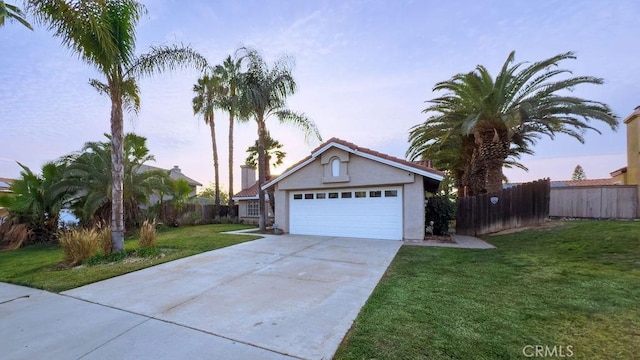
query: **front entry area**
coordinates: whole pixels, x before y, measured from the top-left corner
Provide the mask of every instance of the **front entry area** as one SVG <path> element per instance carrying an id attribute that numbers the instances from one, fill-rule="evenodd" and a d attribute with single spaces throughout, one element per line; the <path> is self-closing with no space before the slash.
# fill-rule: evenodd
<path id="1" fill-rule="evenodd" d="M 402 187 L 392 187 L 326 189 L 294 191 L 289 192 L 289 225 L 291 234 L 350 237 L 392 240 L 403 240 L 403 206 Z"/>

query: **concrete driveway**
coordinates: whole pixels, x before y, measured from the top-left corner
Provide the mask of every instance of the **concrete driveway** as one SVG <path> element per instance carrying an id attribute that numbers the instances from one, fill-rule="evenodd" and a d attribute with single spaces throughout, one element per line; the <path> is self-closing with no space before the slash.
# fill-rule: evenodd
<path id="1" fill-rule="evenodd" d="M 180 358 L 199 359 L 330 359 L 361 309 L 402 244 L 398 241 L 289 235 L 273 236 L 193 256 L 64 292 L 61 295 L 0 283 L 0 347 L 8 358 L 87 359 L 176 359 Z"/>

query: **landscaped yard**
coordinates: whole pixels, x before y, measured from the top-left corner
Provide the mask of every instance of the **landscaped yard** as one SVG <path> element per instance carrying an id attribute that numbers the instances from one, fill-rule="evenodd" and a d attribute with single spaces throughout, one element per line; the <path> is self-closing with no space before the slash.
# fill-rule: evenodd
<path id="1" fill-rule="evenodd" d="M 221 234 L 223 232 L 249 228 L 252 226 L 232 224 L 222 225 L 190 226 L 176 228 L 169 228 L 158 233 L 158 255 L 150 257 L 138 258 L 130 258 L 115 262 L 63 270 L 61 266 L 64 256 L 62 249 L 57 245 L 35 245 L 12 251 L 0 252 L 0 281 L 44 289 L 50 291 L 59 292 L 119 275 L 180 258 L 224 247 L 259 238 L 253 235 L 243 235 Z M 137 248 L 137 238 L 131 238 L 126 241 L 125 247 L 128 252 Z"/>
<path id="2" fill-rule="evenodd" d="M 578 359 L 633 359 L 640 355 L 640 222 L 578 221 L 559 227 L 491 237 L 487 240 L 498 246 L 497 250 L 475 250 L 402 246 L 385 276 L 368 301 L 336 354 L 336 359 L 497 359 L 530 358 L 538 346 L 546 356 L 567 357 Z"/>

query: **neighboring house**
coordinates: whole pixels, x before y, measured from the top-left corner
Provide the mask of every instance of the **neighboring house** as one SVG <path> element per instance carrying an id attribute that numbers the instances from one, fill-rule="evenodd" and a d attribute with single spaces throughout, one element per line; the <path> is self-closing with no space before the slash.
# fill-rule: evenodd
<path id="1" fill-rule="evenodd" d="M 310 155 L 287 170 L 281 175 L 263 185 L 263 189 L 273 188 L 275 196 L 275 223 L 286 233 L 395 240 L 410 239 L 425 239 L 425 192 L 436 192 L 444 174 L 428 166 L 423 162 L 411 162 L 374 151 L 337 138 L 332 138 L 315 149 Z"/>
<path id="2" fill-rule="evenodd" d="M 161 171 L 168 172 L 170 177 L 175 180 L 181 179 L 186 180 L 189 184 L 192 190 L 189 195 L 189 197 L 195 197 L 197 193 L 197 187 L 204 185 L 199 182 L 187 176 L 182 173 L 180 168 L 176 165 L 170 170 L 144 164 L 139 167 L 139 172 L 154 171 Z M 155 203 L 159 200 L 155 197 L 153 197 L 151 202 Z"/>
<path id="3" fill-rule="evenodd" d="M 617 184 L 624 185 L 640 185 L 640 106 L 635 108 L 633 113 L 624 120 L 624 124 L 626 125 L 627 139 L 627 166 L 623 167 L 612 172 L 610 174 Z"/>
<path id="4" fill-rule="evenodd" d="M 2 194 L 11 193 L 11 191 L 9 188 L 12 183 L 15 180 L 7 178 L 1 178 L 0 176 L 0 196 L 2 196 Z M 1 225 L 4 221 L 4 220 L 8 214 L 8 211 L 4 208 L 0 206 L 0 223 Z"/>
<path id="5" fill-rule="evenodd" d="M 258 224 L 259 220 L 259 212 L 258 183 L 256 179 L 256 168 L 246 165 L 241 165 L 241 191 L 235 194 L 232 198 L 238 205 L 238 218 L 246 223 L 254 224 Z M 274 219 L 269 203 L 269 199 L 267 193 L 265 208 L 267 209 L 268 223 L 272 222 Z"/>

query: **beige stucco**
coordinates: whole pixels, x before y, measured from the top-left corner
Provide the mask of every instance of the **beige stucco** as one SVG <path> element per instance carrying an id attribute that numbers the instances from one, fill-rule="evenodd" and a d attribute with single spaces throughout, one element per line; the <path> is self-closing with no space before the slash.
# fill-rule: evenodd
<path id="1" fill-rule="evenodd" d="M 405 240 L 420 240 L 424 239 L 425 233 L 425 204 L 424 206 L 425 197 L 423 181 L 421 176 L 416 175 L 417 180 L 412 183 L 405 184 L 403 187 L 403 236 Z"/>
<path id="2" fill-rule="evenodd" d="M 369 159 L 332 147 L 310 163 L 277 182 L 275 186 L 275 224 L 285 232 L 289 232 L 289 192 L 294 190 L 344 188 L 387 186 L 391 185 L 402 186 L 403 200 L 403 239 L 424 239 L 424 190 L 423 179 L 420 175 Z M 331 181 L 331 162 L 332 158 L 340 158 L 340 181 Z"/>
<path id="3" fill-rule="evenodd" d="M 623 185 L 640 185 L 640 111 L 637 110 L 625 120 L 627 135 L 627 172 L 626 172 Z"/>

